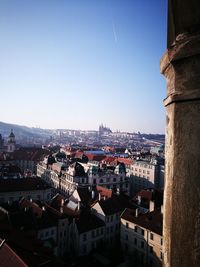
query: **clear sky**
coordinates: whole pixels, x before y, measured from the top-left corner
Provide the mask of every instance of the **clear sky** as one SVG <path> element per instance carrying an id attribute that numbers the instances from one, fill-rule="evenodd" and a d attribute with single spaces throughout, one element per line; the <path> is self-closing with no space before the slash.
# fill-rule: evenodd
<path id="1" fill-rule="evenodd" d="M 104 123 L 114 131 L 119 130 L 132 132 L 137 131 L 148 133 L 165 133 L 165 110 L 162 102 L 166 94 L 166 85 L 164 77 L 160 74 L 159 63 L 166 48 L 167 0 L 42 0 L 0 0 L 0 121 L 35 127 L 48 128 L 61 128 L 97 130 L 100 123 Z"/>

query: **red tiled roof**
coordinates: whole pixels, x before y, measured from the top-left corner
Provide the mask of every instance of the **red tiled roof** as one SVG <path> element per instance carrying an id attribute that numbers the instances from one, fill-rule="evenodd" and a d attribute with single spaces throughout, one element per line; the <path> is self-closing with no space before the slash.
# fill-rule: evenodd
<path id="1" fill-rule="evenodd" d="M 36 148 L 32 147 L 34 148 L 20 148 L 20 149 L 13 152 L 12 157 L 13 155 L 14 160 L 23 160 L 38 161 L 42 160 L 44 156 L 45 156 L 49 155 L 49 151 L 41 148 Z"/>
<path id="2" fill-rule="evenodd" d="M 88 156 L 89 161 L 99 161 L 99 162 L 103 160 L 103 158 L 104 160 L 106 156 L 104 155 L 100 155 L 88 154 L 86 153 L 87 158 Z"/>
<path id="3" fill-rule="evenodd" d="M 60 211 L 62 205 L 62 201 L 65 201 L 64 197 L 62 195 L 58 194 L 52 199 L 51 206 L 58 211 Z M 66 206 L 66 203 L 63 203 L 63 214 L 66 215 L 70 216 L 71 217 L 75 217 L 79 216 L 79 211 L 70 209 L 70 208 Z"/>
<path id="4" fill-rule="evenodd" d="M 28 266 L 13 250 L 6 244 L 4 240 L 0 239 L 0 265 L 4 267 L 9 267 L 13 266 L 18 267 L 28 267 Z"/>
<path id="5" fill-rule="evenodd" d="M 40 178 L 23 178 L 21 179 L 0 179 L 0 192 L 11 192 L 20 191 L 37 190 L 44 190 L 50 188 L 51 188 L 45 181 Z"/>
<path id="6" fill-rule="evenodd" d="M 101 186 L 96 186 L 96 190 L 100 193 L 101 197 L 111 198 L 112 196 L 112 190 L 106 188 Z"/>
<path id="7" fill-rule="evenodd" d="M 19 203 L 21 207 L 26 208 L 31 208 L 33 213 L 40 217 L 41 217 L 43 212 L 41 208 L 35 203 L 30 201 L 31 200 L 23 199 L 19 202 Z"/>
<path id="8" fill-rule="evenodd" d="M 118 157 L 116 160 L 121 163 L 124 163 L 125 165 L 129 165 L 133 164 L 134 161 L 132 159 L 126 158 L 122 158 Z"/>
<path id="9" fill-rule="evenodd" d="M 105 160 L 104 158 L 103 161 L 103 162 L 108 164 L 112 162 L 116 161 L 116 158 L 112 156 L 106 156 Z"/>
<path id="10" fill-rule="evenodd" d="M 140 193 L 139 191 L 137 195 L 141 197 L 150 201 L 151 199 L 152 201 L 152 198 L 153 192 L 149 190 L 141 190 Z"/>

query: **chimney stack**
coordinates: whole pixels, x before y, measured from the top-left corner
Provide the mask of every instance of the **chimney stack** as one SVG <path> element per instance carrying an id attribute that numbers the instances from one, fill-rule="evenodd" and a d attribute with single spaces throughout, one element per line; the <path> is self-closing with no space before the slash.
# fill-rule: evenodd
<path id="1" fill-rule="evenodd" d="M 137 209 L 136 207 L 135 213 L 135 217 L 138 217 L 139 211 L 138 207 Z"/>
<path id="2" fill-rule="evenodd" d="M 92 193 L 92 199 L 94 199 L 95 195 L 95 193 L 93 189 L 91 195 Z"/>
<path id="3" fill-rule="evenodd" d="M 155 205 L 154 201 L 151 200 L 149 204 L 149 210 L 150 212 L 154 211 Z"/>

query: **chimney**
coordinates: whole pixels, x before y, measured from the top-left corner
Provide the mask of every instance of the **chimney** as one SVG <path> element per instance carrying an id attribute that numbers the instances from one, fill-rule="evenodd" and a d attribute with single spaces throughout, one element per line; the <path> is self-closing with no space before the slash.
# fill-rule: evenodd
<path id="1" fill-rule="evenodd" d="M 142 204 L 141 203 L 141 196 L 138 196 L 138 205 Z"/>
<path id="2" fill-rule="evenodd" d="M 101 194 L 99 192 L 99 202 L 101 199 Z"/>
<path id="3" fill-rule="evenodd" d="M 92 193 L 92 199 L 94 199 L 95 195 L 95 193 L 93 189 L 91 195 Z"/>
<path id="4" fill-rule="evenodd" d="M 118 187 L 117 190 L 116 194 L 119 195 L 120 195 L 120 189 Z"/>
<path id="5" fill-rule="evenodd" d="M 155 205 L 154 201 L 151 200 L 149 204 L 149 210 L 150 212 L 154 211 Z"/>
<path id="6" fill-rule="evenodd" d="M 137 209 L 136 207 L 135 213 L 135 217 L 138 217 L 139 211 L 138 207 Z"/>
<path id="7" fill-rule="evenodd" d="M 163 214 L 163 205 L 161 205 L 161 214 Z"/>

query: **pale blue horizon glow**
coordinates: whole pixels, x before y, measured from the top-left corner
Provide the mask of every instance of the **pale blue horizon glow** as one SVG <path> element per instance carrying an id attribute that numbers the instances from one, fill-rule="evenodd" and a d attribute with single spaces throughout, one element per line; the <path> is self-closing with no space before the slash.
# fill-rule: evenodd
<path id="1" fill-rule="evenodd" d="M 165 133 L 165 110 L 162 102 L 166 94 L 166 84 L 164 78 L 160 73 L 159 62 L 166 48 L 166 21 L 167 5 L 166 0 L 118 0 L 87 0 L 33 0 L 27 1 L 1 0 L 0 5 L 0 31 L 1 35 L 0 50 L 0 86 L 1 90 L 0 121 L 34 127 L 91 130 L 97 130 L 100 123 L 104 123 L 114 131 L 118 130 L 131 132 L 160 133 Z"/>

